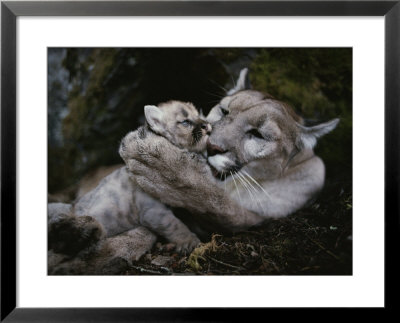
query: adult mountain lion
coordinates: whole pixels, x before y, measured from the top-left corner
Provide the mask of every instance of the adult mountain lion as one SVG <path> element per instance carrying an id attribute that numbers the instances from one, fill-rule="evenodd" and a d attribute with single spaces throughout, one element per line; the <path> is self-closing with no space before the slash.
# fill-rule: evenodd
<path id="1" fill-rule="evenodd" d="M 180 150 L 161 137 L 141 138 L 133 133 L 123 139 L 120 154 L 124 160 L 130 173 L 143 190 L 162 202 L 174 207 L 183 207 L 196 214 L 195 218 L 206 220 L 217 223 L 230 230 L 240 230 L 259 224 L 266 219 L 286 216 L 302 207 L 322 189 L 324 182 L 325 168 L 321 159 L 314 154 L 313 150 L 318 138 L 333 130 L 340 120 L 336 119 L 311 127 L 305 127 L 302 118 L 297 115 L 288 104 L 275 99 L 271 95 L 257 91 L 246 89 L 247 68 L 241 71 L 236 85 L 210 112 L 206 120 L 212 124 L 213 130 L 208 141 L 208 163 L 191 153 Z"/>

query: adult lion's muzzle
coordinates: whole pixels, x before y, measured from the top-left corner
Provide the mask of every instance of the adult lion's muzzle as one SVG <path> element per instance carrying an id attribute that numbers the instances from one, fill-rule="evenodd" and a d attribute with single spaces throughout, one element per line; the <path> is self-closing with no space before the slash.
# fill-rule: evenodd
<path id="1" fill-rule="evenodd" d="M 207 155 L 209 156 L 213 156 L 218 154 L 222 154 L 226 152 L 227 151 L 217 145 L 212 144 L 210 141 L 210 139 L 208 139 L 207 142 Z"/>

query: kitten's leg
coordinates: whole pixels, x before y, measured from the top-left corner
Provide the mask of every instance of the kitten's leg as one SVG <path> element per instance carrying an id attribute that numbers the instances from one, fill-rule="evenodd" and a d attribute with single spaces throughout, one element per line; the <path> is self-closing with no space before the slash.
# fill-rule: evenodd
<path id="1" fill-rule="evenodd" d="M 48 206 L 48 248 L 54 252 L 69 255 L 74 255 L 82 250 L 95 244 L 105 236 L 104 230 L 100 223 L 91 217 L 87 216 L 76 217 L 72 211 L 72 206 L 68 204 L 58 203 L 50 203 Z"/>
<path id="2" fill-rule="evenodd" d="M 167 207 L 160 203 L 146 210 L 140 217 L 141 224 L 149 228 L 158 234 L 166 238 L 170 242 L 176 245 L 176 251 L 187 253 L 192 251 L 200 242 L 197 236 L 189 230 L 187 226 L 178 219 Z"/>
<path id="3" fill-rule="evenodd" d="M 138 227 L 112 237 L 106 239 L 106 245 L 110 252 L 113 258 L 118 257 L 125 259 L 129 264 L 133 260 L 139 260 L 141 256 L 151 249 L 157 238 L 156 235 L 143 226 Z"/>
<path id="4" fill-rule="evenodd" d="M 151 249 L 156 240 L 156 235 L 143 226 L 141 226 L 115 236 L 104 239 L 92 250 L 88 253 L 82 252 L 71 258 L 66 256 L 49 251 L 48 275 L 122 275 L 128 269 L 132 261 L 139 260 L 141 256 Z"/>
<path id="5" fill-rule="evenodd" d="M 48 206 L 48 225 L 49 225 L 69 216 L 72 214 L 72 206 L 71 204 L 61 203 L 49 203 Z"/>

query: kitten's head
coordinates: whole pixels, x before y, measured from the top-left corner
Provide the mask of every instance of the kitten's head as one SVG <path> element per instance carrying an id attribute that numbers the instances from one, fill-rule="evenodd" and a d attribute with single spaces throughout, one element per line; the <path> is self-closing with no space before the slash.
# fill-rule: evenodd
<path id="1" fill-rule="evenodd" d="M 156 133 L 168 139 L 173 144 L 179 147 L 188 149 L 189 151 L 200 152 L 206 149 L 207 141 L 208 137 L 211 132 L 211 125 L 200 117 L 199 113 L 192 103 L 186 103 L 178 101 L 167 101 L 169 102 L 159 104 L 158 106 L 153 106 L 149 105 L 144 107 L 144 112 L 146 120 L 150 128 Z"/>

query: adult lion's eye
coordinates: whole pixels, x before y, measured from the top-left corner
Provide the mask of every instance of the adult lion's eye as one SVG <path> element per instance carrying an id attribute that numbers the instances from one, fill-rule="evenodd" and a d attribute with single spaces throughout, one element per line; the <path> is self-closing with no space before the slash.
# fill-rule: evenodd
<path id="1" fill-rule="evenodd" d="M 257 129 L 254 128 L 246 132 L 248 134 L 252 136 L 260 139 L 264 139 L 264 138 L 261 134 Z"/>
<path id="2" fill-rule="evenodd" d="M 189 120 L 185 119 L 187 120 L 185 120 L 179 123 L 185 127 L 188 127 L 192 125 L 193 123 Z"/>
<path id="3" fill-rule="evenodd" d="M 226 109 L 221 106 L 220 109 L 223 115 L 228 115 L 229 114 L 229 110 Z"/>

